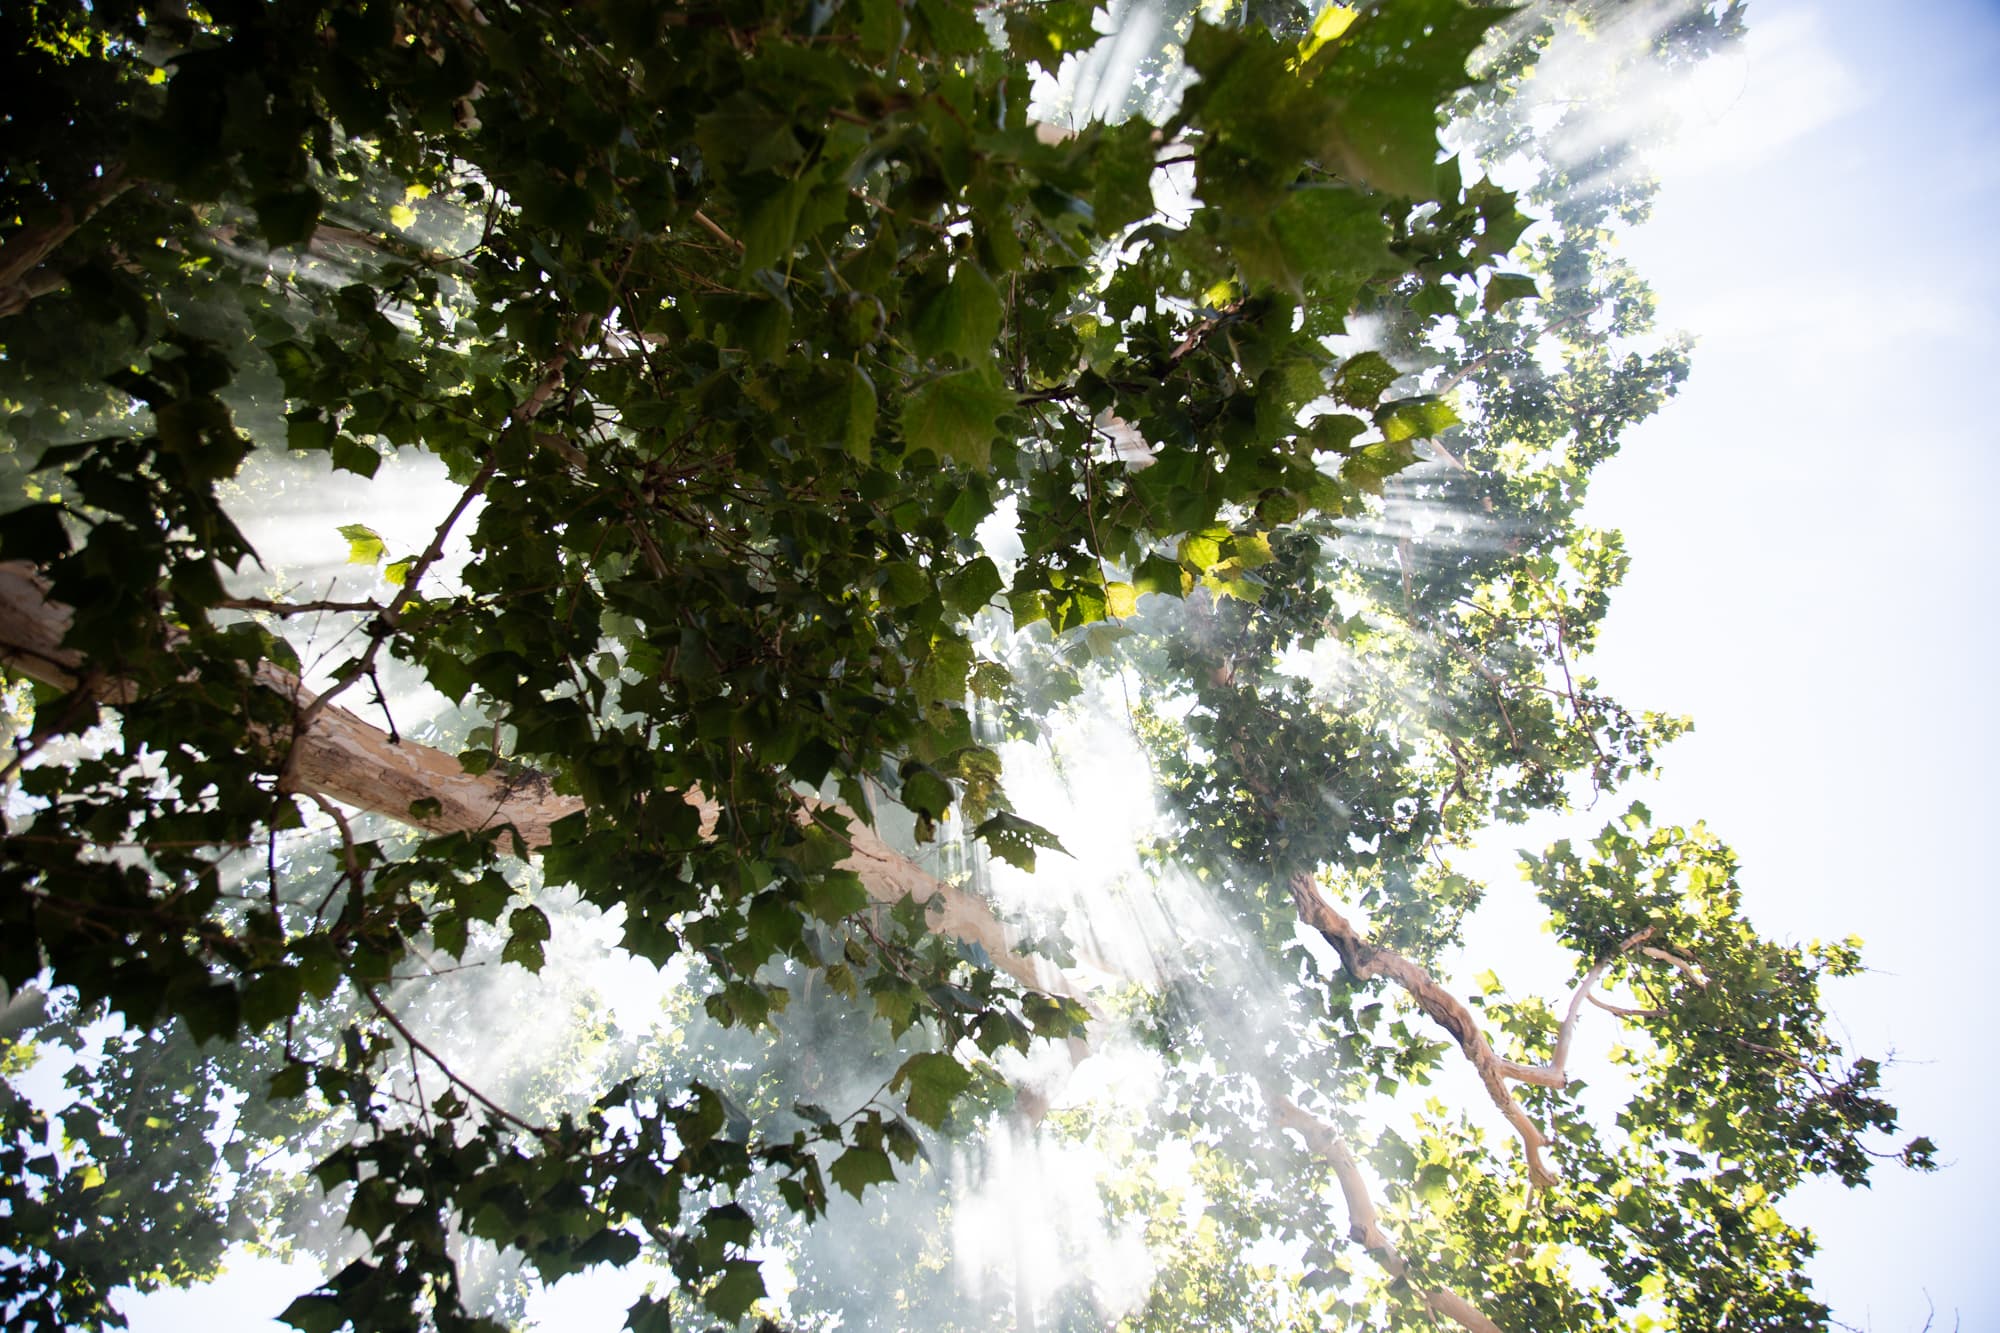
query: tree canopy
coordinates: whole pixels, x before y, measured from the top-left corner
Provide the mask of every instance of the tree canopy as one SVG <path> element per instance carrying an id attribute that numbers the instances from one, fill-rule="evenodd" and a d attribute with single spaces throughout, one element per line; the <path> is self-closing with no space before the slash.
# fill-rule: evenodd
<path id="1" fill-rule="evenodd" d="M 1524 858 L 1531 900 L 1575 965 L 1554 1002 L 1445 971 L 1483 887 L 1452 862 L 1487 827 L 1618 790 L 1687 724 L 1613 701 L 1585 663 L 1626 559 L 1617 536 L 1577 520 L 1591 473 L 1687 373 L 1687 347 L 1652 332 L 1650 295 L 1608 244 L 1649 195 L 1621 145 L 1574 152 L 1521 99 L 1547 42 L 1625 21 L 1615 3 L 1520 12 L 1456 0 L 1154 7 L 1128 104 L 1060 105 L 1119 25 L 1085 1 L 214 3 L 8 5 L 0 255 L 0 394 L 8 409 L 0 626 L 16 734 L 0 891 L 10 1078 L 61 1048 L 80 1057 L 60 1108 L 0 1092 L 0 1308 L 26 1328 L 118 1326 L 112 1291 L 204 1278 L 233 1241 L 310 1248 L 332 1262 L 283 1317 L 301 1330 L 504 1327 L 522 1287 L 605 1264 L 661 1267 L 628 1326 L 1270 1328 L 1789 1329 L 1826 1326 L 1800 1268 L 1813 1243 L 1778 1207 L 1809 1176 L 1861 1184 L 1878 1156 L 1929 1165 L 1926 1139 L 1895 1146 L 1878 1063 L 1840 1049 L 1819 986 L 1860 966 L 1857 945 L 1774 942 L 1746 921 L 1728 848 L 1631 805 L 1593 841 Z M 996 1135 L 1089 1145 L 1111 1172 L 1095 1203 L 1151 1256 L 1142 1289 L 1113 1297 L 1083 1281 L 980 1299 L 951 1273 L 953 1145 Z M 1112 885 L 1049 886 L 1061 839 L 1015 809 L 1005 762 L 1109 698 L 1158 787 L 1161 821 L 1137 858 L 1165 941 L 1144 958 L 1091 926 Z M 432 535 L 405 548 L 364 515 L 340 529 L 354 572 L 322 597 L 263 560 L 240 526 L 258 503 L 338 474 L 384 497 L 434 474 Z M 590 1006 L 556 1060 L 497 1085 L 467 1073 L 548 1016 L 428 978 L 536 973 L 577 951 L 654 970 L 658 1010 L 637 1034 Z M 1707 3 L 1647 30 L 1633 59 L 1692 61 L 1737 30 L 1738 6 Z M 1145 1105 L 1064 1100 L 1062 1069 L 1140 1058 L 1155 1082 Z M 1619 1086 L 1588 1089 L 1570 1073 L 1582 1017 L 1618 1032 Z M 416 687 L 454 706 L 415 728 L 397 712 Z M 1522 193 L 1483 173 L 1526 160 Z"/>

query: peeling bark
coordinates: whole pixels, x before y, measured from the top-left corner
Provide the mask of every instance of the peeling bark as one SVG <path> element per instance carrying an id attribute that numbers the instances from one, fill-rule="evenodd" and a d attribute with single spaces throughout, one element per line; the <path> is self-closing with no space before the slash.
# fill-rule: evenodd
<path id="1" fill-rule="evenodd" d="M 556 792 L 544 775 L 468 774 L 451 754 L 407 740 L 398 740 L 341 707 L 325 704 L 289 672 L 265 661 L 254 671 L 257 683 L 290 700 L 300 725 L 295 735 L 271 737 L 272 746 L 291 745 L 283 770 L 285 790 L 318 795 L 436 833 L 479 832 L 511 825 L 530 853 L 549 844 L 552 824 L 585 808 L 582 799 Z M 927 906 L 929 929 L 983 948 L 994 964 L 1031 990 L 1082 1000 L 1084 990 L 1052 963 L 1016 951 L 1014 934 L 983 899 L 947 884 L 889 846 L 865 822 L 841 806 L 808 801 L 801 815 L 827 809 L 847 817 L 850 855 L 838 865 L 858 875 L 873 900 L 891 905 L 908 896 Z M 46 586 L 27 564 L 0 562 L 0 662 L 34 679 L 66 690 L 84 687 L 97 702 L 114 706 L 131 700 L 128 684 L 96 675 L 78 654 L 62 645 L 72 617 L 69 608 L 49 599 Z M 696 790 L 686 797 L 701 812 L 703 837 L 711 837 L 721 807 Z M 410 807 L 423 799 L 439 803 L 436 813 L 418 819 Z"/>

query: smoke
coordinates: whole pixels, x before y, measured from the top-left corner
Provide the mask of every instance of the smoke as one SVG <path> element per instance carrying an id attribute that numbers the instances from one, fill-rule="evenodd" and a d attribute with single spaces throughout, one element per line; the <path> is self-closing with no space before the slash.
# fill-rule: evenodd
<path id="1" fill-rule="evenodd" d="M 1636 3 L 1579 11 L 1552 5 L 1531 5 L 1500 25 L 1472 67 L 1477 74 L 1510 67 L 1535 47 L 1532 69 L 1500 100 L 1449 127 L 1445 142 L 1482 159 L 1498 180 L 1529 192 L 1540 202 L 1615 214 L 1629 224 L 1643 219 L 1654 178 L 1676 151 L 1688 152 L 1744 92 L 1747 76 L 1743 53 L 1728 40 L 1742 30 L 1742 5 L 1724 0 L 1640 0 Z M 1837 89 L 1800 89 L 1803 115 Z"/>
<path id="2" fill-rule="evenodd" d="M 1144 1303 L 1177 1235 L 1120 1192 L 1137 1172 L 1174 1197 L 1167 1219 L 1191 1226 L 1207 1206 L 1190 1147 L 1162 1130 L 1162 1110 L 1175 1094 L 1148 1031 L 1159 1006 L 1239 1056 L 1238 1077 L 1278 1067 L 1274 1043 L 1289 984 L 1204 884 L 1148 850 L 1170 841 L 1172 822 L 1132 723 L 1136 679 L 1122 668 L 1095 673 L 1042 739 L 999 746 L 1018 812 L 1056 832 L 1068 855 L 1046 854 L 1034 876 L 987 862 L 962 844 L 938 852 L 941 869 L 965 868 L 1003 909 L 1070 942 L 1107 1005 L 1086 1058 L 1053 1043 L 1000 1061 L 1016 1101 L 858 1202 L 840 1196 L 822 1225 L 800 1233 L 773 1208 L 772 1288 L 782 1310 L 838 1328 L 1011 1327 L 1113 1323 Z M 639 1072 L 664 1092 L 700 1076 L 743 1105 L 823 1104 L 837 1116 L 868 1103 L 907 1051 L 877 1022 L 858 1021 L 780 967 L 795 997 L 772 1034 L 721 1028 L 701 1011 L 705 971 L 680 959 L 659 969 L 620 948 L 621 918 L 545 888 L 523 869 L 518 891 L 549 914 L 553 928 L 539 973 L 497 960 L 498 934 L 478 935 L 465 963 L 417 958 L 383 998 L 459 1078 L 525 1118 L 544 1122 L 583 1108 L 602 1087 Z M 1693 125 L 1728 95 L 1738 67 L 1719 60 L 1689 78 L 1639 58 L 1676 31 L 1690 6 L 1644 3 L 1591 31 L 1561 19 L 1523 96 L 1525 118 L 1563 180 L 1542 185 L 1592 199 L 1643 181 L 1662 115 Z M 342 525 L 364 523 L 383 537 L 389 561 L 424 549 L 456 492 L 438 461 L 393 453 L 373 480 L 326 471 L 320 460 L 266 451 L 253 456 L 230 503 L 265 565 L 239 574 L 244 595 L 347 599 L 390 595 L 374 567 L 350 563 Z M 1136 1 L 1110 10 L 1114 34 L 1037 86 L 1036 116 L 1064 123 L 1164 112 L 1183 86 L 1165 9 Z M 1386 572 L 1428 555 L 1501 550 L 1516 532 L 1455 496 L 1444 464 L 1431 464 L 1394 489 L 1375 512 L 1343 521 L 1340 558 Z M 665 1276 L 644 1266 L 535 1288 L 504 1255 L 477 1246 L 466 1254 L 474 1289 L 524 1300 L 525 1317 L 562 1327 Z M 386 663 L 384 707 L 404 735 L 454 736 L 474 721 L 404 664 Z M 359 616 L 334 614 L 285 622 L 312 684 L 357 647 Z M 1331 641 L 1286 668 L 1330 691 L 1364 678 L 1370 668 Z M 419 1061 L 388 1076 L 387 1093 L 417 1103 L 443 1092 L 444 1073 Z M 462 519 L 428 585 L 450 589 L 468 556 L 476 512 Z M 980 534 L 1004 565 L 1014 520 L 1005 505 Z M 1359 321 L 1342 354 L 1377 346 L 1379 331 Z M 1471 124 L 1454 132 L 1471 151 L 1500 151 Z M 333 279 L 317 270 L 278 276 L 316 284 Z M 1401 703 L 1417 717 L 1430 702 L 1412 694 Z M 353 1242 L 326 1239 L 337 1260 Z M 366 836 L 398 836 L 371 822 Z"/>

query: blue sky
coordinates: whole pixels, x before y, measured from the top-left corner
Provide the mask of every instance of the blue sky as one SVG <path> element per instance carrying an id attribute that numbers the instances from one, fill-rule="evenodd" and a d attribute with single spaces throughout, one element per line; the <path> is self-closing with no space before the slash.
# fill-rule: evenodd
<path id="1" fill-rule="evenodd" d="M 1662 322 L 1699 336 L 1694 375 L 1682 397 L 1638 433 L 1596 484 L 1588 517 L 1626 532 L 1634 570 L 1612 613 L 1594 668 L 1615 695 L 1636 705 L 1694 714 L 1699 730 L 1668 752 L 1666 776 L 1639 794 L 1666 820 L 1705 819 L 1742 854 L 1750 911 L 1768 933 L 1794 938 L 1864 936 L 1873 970 L 1830 997 L 1858 1053 L 1898 1053 L 1888 1081 L 1910 1131 L 1935 1137 L 1949 1168 L 1928 1178 L 1885 1169 L 1870 1192 L 1810 1188 L 1794 1209 L 1823 1239 L 1815 1283 L 1845 1324 L 1879 1333 L 1917 1333 L 1934 1303 L 1937 1329 L 2000 1327 L 2000 1284 L 1990 1258 L 2000 1234 L 1989 985 L 1997 925 L 1989 849 L 2000 709 L 1994 698 L 1996 525 L 1987 512 L 2000 496 L 1999 430 L 1978 407 L 2000 354 L 2000 270 L 1988 240 L 2000 215 L 2000 10 L 1989 4 L 1931 2 L 1896 8 L 1838 0 L 1754 0 L 1746 46 L 1704 77 L 1691 130 L 1668 160 L 1655 217 L 1624 244 L 1662 299 Z M 277 1310 L 304 1285 L 297 1276 L 250 1264 L 221 1292 L 165 1293 L 132 1306 L 134 1330 L 231 1326 L 223 1311 Z"/>
<path id="2" fill-rule="evenodd" d="M 2000 429 L 1980 406 L 2000 352 L 2000 272 L 1990 239 L 2000 211 L 2000 9 L 1990 4 L 1868 5 L 1841 0 L 1754 0 L 1740 79 L 1718 81 L 1708 119 L 1670 160 L 1655 217 L 1626 246 L 1661 298 L 1663 321 L 1699 335 L 1694 374 L 1682 398 L 1638 433 L 1597 484 L 1588 514 L 1627 533 L 1634 570 L 1612 613 L 1596 667 L 1621 699 L 1695 715 L 1698 731 L 1673 749 L 1652 805 L 1670 819 L 1704 818 L 1742 854 L 1750 909 L 1767 931 L 1800 938 L 1863 935 L 1872 972 L 1833 992 L 1834 1009 L 1861 1052 L 1897 1051 L 1888 1079 L 1909 1130 L 1934 1136 L 1951 1167 L 1930 1178 L 1885 1170 L 1871 1192 L 1812 1188 L 1797 1211 L 1821 1233 L 1816 1285 L 1845 1323 L 1884 1332 L 1920 1329 L 1933 1299 L 1940 1329 L 1999 1327 L 2000 1155 L 1994 1144 L 1991 977 L 1996 919 L 1991 845 L 2000 708 L 1994 697 Z"/>

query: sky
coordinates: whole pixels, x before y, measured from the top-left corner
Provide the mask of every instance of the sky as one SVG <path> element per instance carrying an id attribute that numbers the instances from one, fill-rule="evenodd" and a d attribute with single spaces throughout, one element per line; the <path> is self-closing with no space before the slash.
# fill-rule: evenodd
<path id="1" fill-rule="evenodd" d="M 1698 336 L 1693 377 L 1678 400 L 1638 431 L 1596 482 L 1586 517 L 1626 533 L 1633 570 L 1612 611 L 1593 667 L 1615 698 L 1696 717 L 1697 731 L 1667 751 L 1665 776 L 1636 790 L 1662 820 L 1705 820 L 1741 854 L 1748 912 L 1769 935 L 1801 939 L 1862 935 L 1872 971 L 1833 990 L 1830 1004 L 1858 1054 L 1896 1053 L 1886 1081 L 1909 1133 L 1935 1138 L 1947 1168 L 1927 1177 L 1885 1168 L 1868 1192 L 1809 1186 L 1790 1211 L 1820 1234 L 1815 1286 L 1844 1324 L 1878 1333 L 1954 1328 L 1999 1328 L 2000 1157 L 1990 1128 L 1996 1087 L 1986 987 L 1996 923 L 1990 851 L 2000 707 L 1993 696 L 1996 528 L 1984 512 L 2000 494 L 1999 429 L 1976 407 L 2000 346 L 2000 272 L 1987 239 L 2000 212 L 2000 6 L 1942 0 L 1892 8 L 1843 0 L 1753 0 L 1748 40 L 1702 76 L 1651 220 L 1622 243 L 1661 299 L 1662 324 Z M 128 1303 L 135 1333 L 256 1327 L 311 1281 L 273 1264 L 241 1264 L 222 1289 L 162 1294 Z M 1508 940 L 1513 922 L 1481 921 L 1468 953 Z M 1594 830 L 1603 808 L 1568 825 L 1536 824 L 1528 837 Z"/>
<path id="2" fill-rule="evenodd" d="M 2000 348 L 2000 271 L 1990 241 L 2000 209 L 2000 5 L 1937 1 L 1894 7 L 1835 0 L 1752 0 L 1747 42 L 1703 76 L 1692 121 L 1664 163 L 1655 214 L 1623 247 L 1661 299 L 1661 324 L 1697 335 L 1693 375 L 1678 400 L 1638 430 L 1595 482 L 1585 519 L 1625 532 L 1633 570 L 1613 605 L 1593 667 L 1615 697 L 1634 705 L 1694 715 L 1698 730 L 1666 752 L 1664 778 L 1637 793 L 1665 820 L 1703 819 L 1741 854 L 1747 911 L 1767 934 L 1800 939 L 1863 936 L 1871 972 L 1829 992 L 1855 1053 L 1897 1055 L 1885 1079 L 1907 1133 L 1931 1135 L 1949 1166 L 1931 1177 L 1883 1169 L 1868 1192 L 1814 1185 L 1790 1211 L 1820 1234 L 1815 1287 L 1845 1324 L 1882 1333 L 1916 1333 L 1935 1304 L 1937 1330 L 2000 1328 L 2000 1153 L 1993 1140 L 1994 1069 L 1987 995 L 1996 917 L 1991 856 L 2000 718 L 1994 685 L 2000 427 L 1976 406 Z"/>

